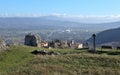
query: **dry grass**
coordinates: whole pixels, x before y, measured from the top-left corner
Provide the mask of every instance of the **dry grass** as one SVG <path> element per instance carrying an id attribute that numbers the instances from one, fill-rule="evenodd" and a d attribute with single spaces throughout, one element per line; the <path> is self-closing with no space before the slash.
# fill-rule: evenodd
<path id="1" fill-rule="evenodd" d="M 35 59 L 30 62 L 29 63 L 25 65 L 20 67 L 18 70 L 18 72 L 13 72 L 17 75 L 22 75 L 20 74 L 25 75 L 78 75 L 76 74 L 81 75 L 120 75 L 120 71 L 119 73 L 120 67 L 120 57 L 105 55 L 102 56 L 94 54 L 95 55 L 87 54 L 70 54 L 70 55 L 54 56 L 35 56 Z"/>
<path id="2" fill-rule="evenodd" d="M 0 64 L 0 75 L 120 75 L 120 55 L 116 55 L 98 54 L 93 54 L 86 52 L 88 51 L 80 50 L 75 50 L 67 49 L 61 50 L 63 49 L 56 50 L 58 49 L 54 49 L 52 50 L 57 51 L 61 53 L 62 54 L 66 53 L 66 52 L 70 54 L 54 56 L 44 55 L 46 56 L 40 55 L 34 55 L 30 54 L 31 51 L 39 48 L 31 47 L 22 46 L 18 46 L 16 47 L 12 47 L 10 48 L 10 52 L 8 52 L 4 54 L 0 55 L 1 59 Z M 6 64 L 7 66 L 4 65 Z M 4 62 L 5 61 L 7 62 Z"/>

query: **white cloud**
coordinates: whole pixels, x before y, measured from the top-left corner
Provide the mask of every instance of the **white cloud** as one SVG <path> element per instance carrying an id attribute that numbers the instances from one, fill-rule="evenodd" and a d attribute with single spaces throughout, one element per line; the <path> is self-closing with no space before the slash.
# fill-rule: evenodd
<path id="1" fill-rule="evenodd" d="M 117 15 L 69 15 L 69 14 L 56 14 L 56 13 L 52 14 L 52 16 L 60 17 L 60 18 L 63 18 L 69 20 L 69 21 L 82 22 L 82 23 L 101 23 L 101 22 L 114 22 L 114 21 L 120 21 L 120 14 Z M 51 14 L 50 15 L 51 15 Z"/>
<path id="2" fill-rule="evenodd" d="M 3 13 L 5 14 L 0 14 L 0 17 L 38 17 L 51 16 L 51 17 L 54 16 L 59 18 L 63 20 L 72 21 L 76 22 L 89 23 L 95 23 L 108 22 L 120 21 L 120 14 L 116 15 L 73 15 L 64 13 L 64 14 L 55 13 L 49 14 L 18 14 L 20 13 L 16 14 L 11 14 Z"/>
<path id="3" fill-rule="evenodd" d="M 71 18 L 117 18 L 115 19 L 120 18 L 120 14 L 116 15 L 73 15 L 64 13 L 62 14 L 57 13 L 47 14 L 19 14 L 21 13 L 14 14 L 2 13 L 1 12 L 0 17 L 2 16 L 3 17 L 35 17 L 48 16 L 54 16 L 58 17 Z"/>

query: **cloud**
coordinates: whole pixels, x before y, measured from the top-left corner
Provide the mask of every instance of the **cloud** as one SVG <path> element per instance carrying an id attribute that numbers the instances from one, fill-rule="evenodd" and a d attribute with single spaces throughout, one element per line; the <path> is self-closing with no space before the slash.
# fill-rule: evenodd
<path id="1" fill-rule="evenodd" d="M 120 18 L 120 14 L 116 15 L 73 15 L 64 13 L 62 14 L 57 13 L 47 14 L 32 14 L 34 13 L 28 14 L 19 14 L 21 13 L 14 14 L 2 13 L 1 12 L 0 17 L 2 16 L 3 17 L 35 17 L 48 16 L 54 16 L 58 17 L 71 18 L 111 18 L 109 19 L 113 18 L 117 18 L 115 19 Z"/>
<path id="2" fill-rule="evenodd" d="M 44 17 L 48 16 L 50 20 L 51 19 L 53 18 L 51 17 L 56 17 L 53 19 L 57 19 L 58 17 L 58 20 L 62 20 L 71 21 L 85 23 L 98 23 L 109 22 L 120 21 L 120 14 L 116 15 L 73 15 L 64 13 L 62 14 L 57 13 L 47 14 L 31 14 L 33 13 L 29 14 L 22 14 L 16 13 L 18 14 L 13 14 L 3 13 L 5 14 L 0 14 L 0 17 L 42 17 L 46 16 Z"/>
<path id="3" fill-rule="evenodd" d="M 85 22 L 90 23 L 95 23 L 108 22 L 120 21 L 120 14 L 116 15 L 75 15 L 63 14 L 59 14 L 55 13 L 51 15 L 53 16 L 58 17 L 70 20 L 71 21 L 82 22 L 87 23 Z M 48 14 L 50 15 L 52 14 Z"/>

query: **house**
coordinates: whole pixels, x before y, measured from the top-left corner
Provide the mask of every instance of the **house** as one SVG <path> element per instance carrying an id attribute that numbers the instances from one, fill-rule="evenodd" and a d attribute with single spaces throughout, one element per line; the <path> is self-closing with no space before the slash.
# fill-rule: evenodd
<path id="1" fill-rule="evenodd" d="M 42 42 L 41 45 L 41 47 L 46 48 L 48 48 L 49 47 L 48 42 Z"/>
<path id="2" fill-rule="evenodd" d="M 77 44 L 72 44 L 71 43 L 70 48 L 75 49 L 82 49 L 83 48 L 83 44 L 79 43 L 75 43 Z"/>

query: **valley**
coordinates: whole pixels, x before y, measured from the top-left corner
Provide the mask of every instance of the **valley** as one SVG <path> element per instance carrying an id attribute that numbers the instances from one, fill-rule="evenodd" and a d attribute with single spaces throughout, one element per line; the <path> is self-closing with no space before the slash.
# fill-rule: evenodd
<path id="1" fill-rule="evenodd" d="M 0 37 L 4 39 L 7 43 L 14 42 L 21 44 L 23 44 L 25 35 L 29 33 L 38 34 L 39 34 L 42 40 L 45 41 L 49 41 L 57 39 L 64 40 L 69 40 L 67 41 L 74 40 L 77 42 L 81 42 L 82 43 L 89 39 L 93 33 L 99 34 L 98 33 L 108 29 L 116 28 L 120 27 L 120 22 L 105 23 L 94 24 L 88 23 L 90 24 L 86 23 L 87 24 L 83 23 L 67 21 L 55 20 L 54 18 L 54 20 L 50 18 L 47 18 L 47 19 L 43 17 L 32 17 L 34 18 L 30 17 L 31 18 L 25 17 L 10 17 L 6 18 L 0 18 Z"/>

